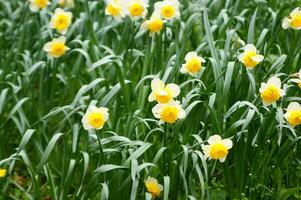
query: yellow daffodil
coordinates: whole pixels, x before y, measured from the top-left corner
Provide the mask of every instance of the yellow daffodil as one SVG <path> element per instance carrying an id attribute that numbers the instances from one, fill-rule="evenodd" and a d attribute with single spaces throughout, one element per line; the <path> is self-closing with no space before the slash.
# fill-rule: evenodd
<path id="1" fill-rule="evenodd" d="M 124 0 L 106 0 L 106 3 L 107 5 L 105 9 L 105 14 L 111 16 L 116 20 L 118 21 L 125 17 L 124 8 Z"/>
<path id="2" fill-rule="evenodd" d="M 275 77 L 271 77 L 268 81 L 267 83 L 261 83 L 261 87 L 259 91 L 262 94 L 260 95 L 264 105 L 267 106 L 271 105 L 274 102 L 278 101 L 280 98 L 281 97 L 285 95 L 285 93 L 281 88 L 281 81 L 279 78 Z"/>
<path id="3" fill-rule="evenodd" d="M 165 122 L 169 124 L 171 124 L 175 123 L 178 119 L 182 119 L 185 118 L 186 114 L 184 110 L 183 111 L 182 106 L 179 101 L 170 101 L 169 103 L 161 104 L 157 104 L 152 110 L 153 113 L 156 118 L 160 119 L 160 123 L 164 123 Z"/>
<path id="4" fill-rule="evenodd" d="M 298 7 L 296 8 L 290 13 L 289 17 L 285 17 L 282 23 L 282 27 L 285 29 L 288 29 L 289 27 L 296 30 L 300 30 L 301 28 L 301 9 Z"/>
<path id="5" fill-rule="evenodd" d="M 54 57 L 56 58 L 61 56 L 65 54 L 65 52 L 69 50 L 69 49 L 65 44 L 65 40 L 66 40 L 64 36 L 61 36 L 61 37 L 53 39 L 52 41 L 45 44 L 43 49 L 47 52 L 50 57 Z"/>
<path id="6" fill-rule="evenodd" d="M 244 64 L 247 68 L 251 69 L 253 68 L 261 62 L 263 61 L 264 57 L 261 55 L 257 54 L 257 50 L 255 46 L 251 44 L 247 44 L 244 48 L 244 53 L 242 53 L 239 57 L 239 61 Z"/>
<path id="7" fill-rule="evenodd" d="M 126 7 L 125 12 L 125 14 L 129 15 L 132 20 L 134 20 L 145 17 L 147 13 L 148 1 L 149 0 L 126 0 L 125 7 Z"/>
<path id="8" fill-rule="evenodd" d="M 50 24 L 50 28 L 51 28 L 55 29 L 62 34 L 64 34 L 68 31 L 67 30 L 71 23 L 72 19 L 72 13 L 70 12 L 66 12 L 60 8 L 57 8 L 55 11 L 55 12 L 51 19 Z"/>
<path id="9" fill-rule="evenodd" d="M 160 1 L 155 3 L 154 6 L 155 12 L 159 14 L 163 19 L 171 20 L 172 19 L 180 16 L 179 7 L 180 4 L 178 0 L 163 0 L 165 1 Z"/>
<path id="10" fill-rule="evenodd" d="M 59 0 L 58 3 L 60 7 L 66 7 L 73 8 L 75 5 L 74 0 Z"/>
<path id="11" fill-rule="evenodd" d="M 301 123 L 301 105 L 299 103 L 295 102 L 291 102 L 288 106 L 286 114 L 284 116 L 289 124 L 294 127 L 300 125 Z"/>
<path id="12" fill-rule="evenodd" d="M 158 32 L 160 32 L 162 30 L 164 23 L 164 22 L 160 17 L 158 14 L 154 13 L 153 13 L 149 20 L 144 21 L 141 25 L 141 29 L 142 28 L 149 31 L 151 36 Z"/>
<path id="13" fill-rule="evenodd" d="M 157 102 L 162 104 L 170 102 L 173 98 L 178 96 L 180 93 L 180 89 L 178 85 L 172 83 L 165 85 L 165 83 L 159 79 L 158 78 L 154 78 L 151 83 L 151 87 L 152 91 L 148 98 L 149 102 L 151 102 L 156 100 Z"/>
<path id="14" fill-rule="evenodd" d="M 32 12 L 36 12 L 45 8 L 46 8 L 46 6 L 50 4 L 50 1 L 48 0 L 29 0 L 29 5 L 30 9 Z"/>
<path id="15" fill-rule="evenodd" d="M 213 159 L 216 160 L 220 160 L 218 161 L 223 162 L 225 161 L 228 154 L 229 149 L 231 149 L 233 145 L 232 141 L 229 139 L 223 139 L 218 135 L 214 135 L 210 137 L 209 136 L 208 143 L 210 145 L 202 145 L 203 152 L 206 159 L 209 158 L 209 160 Z"/>
<path id="16" fill-rule="evenodd" d="M 292 82 L 297 83 L 299 88 L 301 89 L 301 68 L 298 74 L 299 78 L 297 79 L 291 79 Z"/>
<path id="17" fill-rule="evenodd" d="M 185 59 L 186 63 L 182 65 L 182 66 L 180 70 L 181 73 L 187 73 L 193 76 L 195 75 L 201 70 L 202 64 L 206 62 L 203 58 L 198 56 L 196 52 L 189 52 L 185 57 Z"/>
<path id="18" fill-rule="evenodd" d="M 85 114 L 82 119 L 83 126 L 85 130 L 97 129 L 102 129 L 109 116 L 108 112 L 108 108 L 102 107 L 97 108 L 96 106 L 92 105 L 90 105 L 87 110 Z"/>
<path id="19" fill-rule="evenodd" d="M 6 176 L 7 174 L 7 170 L 5 169 L 0 168 L 0 178 L 2 178 Z"/>
<path id="20" fill-rule="evenodd" d="M 148 177 L 146 181 L 145 180 L 145 185 L 147 189 L 147 191 L 152 195 L 152 199 L 153 198 L 159 197 L 161 192 L 163 191 L 163 187 L 162 185 L 158 183 L 157 179 L 156 179 L 152 177 Z"/>

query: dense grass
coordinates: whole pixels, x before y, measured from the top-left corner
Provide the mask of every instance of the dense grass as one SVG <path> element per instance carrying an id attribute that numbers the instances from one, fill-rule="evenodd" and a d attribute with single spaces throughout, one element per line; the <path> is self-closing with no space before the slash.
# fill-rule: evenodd
<path id="1" fill-rule="evenodd" d="M 301 101 L 299 88 L 288 79 L 299 70 L 301 65 L 301 31 L 281 29 L 282 19 L 296 7 L 301 5 L 300 0 L 183 0 L 180 7 L 181 18 L 165 24 L 165 28 L 153 37 L 140 29 L 141 20 L 133 22 L 130 18 L 117 21 L 104 14 L 105 2 L 99 1 L 77 0 L 73 10 L 73 22 L 66 35 L 69 52 L 63 57 L 51 60 L 43 50 L 44 44 L 59 34 L 48 27 L 51 16 L 57 6 L 55 1 L 43 11 L 32 14 L 27 3 L 19 0 L 0 1 L 0 168 L 8 168 L 8 175 L 0 180 L 0 196 L 5 199 L 151 199 L 143 183 L 148 176 L 156 177 L 164 187 L 160 199 L 217 199 L 300 199 L 301 164 L 300 127 L 291 128 L 284 119 L 283 114 L 290 101 Z M 180 84 L 181 92 L 178 98 L 186 111 L 187 117 L 172 125 L 160 125 L 151 112 L 154 102 L 148 102 L 151 81 L 156 75 L 165 81 Z M 224 163 L 212 160 L 205 160 L 201 146 L 214 133 L 233 140 L 233 147 Z M 89 104 L 108 107 L 110 115 L 109 120 L 102 130 L 88 132 L 82 128 L 81 119 Z M 269 107 L 263 106 L 259 94 L 260 84 L 275 75 L 281 78 L 286 94 L 281 100 Z M 253 70 L 247 70 L 237 59 L 245 43 L 253 43 L 266 59 Z M 207 60 L 201 72 L 195 78 L 178 72 L 188 51 L 195 51 Z M 100 150 L 97 136 L 99 136 L 104 156 Z M 155 1 L 150 1 L 150 14 Z"/>

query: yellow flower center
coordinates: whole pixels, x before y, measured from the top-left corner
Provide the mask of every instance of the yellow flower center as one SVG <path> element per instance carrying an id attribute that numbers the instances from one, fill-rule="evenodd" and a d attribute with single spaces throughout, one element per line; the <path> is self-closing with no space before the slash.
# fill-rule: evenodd
<path id="1" fill-rule="evenodd" d="M 171 124 L 176 122 L 176 121 L 178 118 L 179 111 L 177 107 L 171 106 L 167 106 L 166 108 L 165 106 L 160 114 L 161 119 L 166 122 Z"/>
<path id="2" fill-rule="evenodd" d="M 52 42 L 51 44 L 50 55 L 55 56 L 53 57 L 58 57 L 64 55 L 65 53 L 65 44 L 62 42 Z"/>
<path id="3" fill-rule="evenodd" d="M 5 177 L 7 173 L 7 170 L 5 169 L 0 169 L 0 178 Z"/>
<path id="4" fill-rule="evenodd" d="M 301 124 L 301 110 L 295 110 L 290 112 L 289 111 L 288 119 L 287 119 L 289 124 L 293 126 L 296 126 Z"/>
<path id="5" fill-rule="evenodd" d="M 121 8 L 120 6 L 112 4 L 108 4 L 106 8 L 106 10 L 110 15 L 114 16 L 118 16 L 120 14 Z"/>
<path id="6" fill-rule="evenodd" d="M 175 14 L 176 11 L 174 7 L 170 5 L 165 5 L 167 6 L 162 7 L 161 12 L 161 16 L 162 16 L 167 19 L 173 18 Z"/>
<path id="7" fill-rule="evenodd" d="M 147 182 L 146 185 L 146 187 L 149 193 L 151 193 L 153 198 L 158 197 L 160 194 L 160 190 L 158 184 L 154 182 Z"/>
<path id="8" fill-rule="evenodd" d="M 142 16 L 143 13 L 145 9 L 143 5 L 140 3 L 136 3 L 138 2 L 134 3 L 130 6 L 129 10 L 130 12 L 130 14 L 131 16 L 136 17 Z"/>
<path id="9" fill-rule="evenodd" d="M 103 114 L 95 112 L 88 115 L 88 124 L 94 128 L 99 128 L 103 126 L 105 122 L 105 120 Z"/>
<path id="10" fill-rule="evenodd" d="M 163 88 L 165 89 L 156 92 L 155 97 L 158 102 L 164 104 L 164 103 L 168 103 L 172 98 L 172 92 L 167 88 Z"/>
<path id="11" fill-rule="evenodd" d="M 301 90 L 301 83 L 298 83 L 298 86 Z"/>
<path id="12" fill-rule="evenodd" d="M 265 102 L 270 103 L 274 102 L 280 99 L 280 92 L 279 88 L 275 87 L 277 86 L 272 85 L 268 85 L 266 89 L 261 93 L 261 97 Z"/>
<path id="13" fill-rule="evenodd" d="M 57 15 L 54 20 L 54 26 L 57 30 L 61 31 L 66 29 L 69 25 L 70 24 L 70 20 L 68 16 L 64 13 L 61 13 Z"/>
<path id="14" fill-rule="evenodd" d="M 155 19 L 150 20 L 148 25 L 148 29 L 151 30 L 149 31 L 153 33 L 158 32 L 162 29 L 163 25 L 163 21 L 159 18 L 155 18 Z"/>
<path id="15" fill-rule="evenodd" d="M 296 28 L 300 28 L 301 26 L 301 15 L 297 15 L 293 16 L 291 23 L 291 27 Z"/>
<path id="16" fill-rule="evenodd" d="M 254 67 L 259 63 L 252 60 L 253 55 L 254 56 L 256 56 L 256 51 L 248 51 L 250 52 L 246 52 L 243 58 L 243 64 L 247 67 L 253 68 Z"/>
<path id="17" fill-rule="evenodd" d="M 228 152 L 228 149 L 224 146 L 226 145 L 219 143 L 215 143 L 217 144 L 212 144 L 210 148 L 210 155 L 212 159 L 219 159 L 224 157 L 227 156 Z"/>
<path id="18" fill-rule="evenodd" d="M 188 62 L 187 60 L 186 66 L 188 71 L 192 73 L 197 73 L 201 68 L 201 64 L 202 64 L 200 60 L 198 58 L 194 57 L 195 58 L 191 58 Z"/>
<path id="19" fill-rule="evenodd" d="M 48 2 L 48 0 L 34 0 L 34 4 L 41 9 L 45 8 L 47 6 Z"/>

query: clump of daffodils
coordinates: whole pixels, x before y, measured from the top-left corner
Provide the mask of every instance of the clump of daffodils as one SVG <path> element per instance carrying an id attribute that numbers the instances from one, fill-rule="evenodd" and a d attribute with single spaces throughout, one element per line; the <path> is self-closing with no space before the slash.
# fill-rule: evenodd
<path id="1" fill-rule="evenodd" d="M 286 114 L 284 116 L 287 121 L 290 125 L 294 127 L 300 125 L 301 123 L 301 105 L 299 103 L 295 102 L 292 102 L 288 105 Z"/>
<path id="2" fill-rule="evenodd" d="M 296 30 L 300 30 L 301 28 L 301 9 L 298 7 L 296 8 L 291 12 L 289 16 L 284 18 L 282 23 L 282 27 L 285 29 L 288 29 L 289 27 Z"/>
<path id="3" fill-rule="evenodd" d="M 109 116 L 108 112 L 108 108 L 102 107 L 97 108 L 96 106 L 92 105 L 90 105 L 87 110 L 85 114 L 82 119 L 83 126 L 85 130 L 90 130 L 94 129 L 98 130 L 103 128 L 104 125 L 108 119 Z"/>
<path id="4" fill-rule="evenodd" d="M 156 179 L 152 177 L 148 177 L 146 181 L 145 180 L 145 185 L 147 190 L 152 196 L 152 198 L 156 198 L 160 196 L 160 194 L 163 190 L 163 186 L 162 185 L 158 183 L 157 179 Z"/>
<path id="5" fill-rule="evenodd" d="M 193 76 L 194 76 L 201 70 L 202 64 L 206 62 L 202 57 L 198 56 L 196 52 L 189 52 L 185 57 L 185 59 L 186 63 L 182 65 L 181 69 L 180 70 L 181 73 L 187 73 Z"/>
<path id="6" fill-rule="evenodd" d="M 144 18 L 146 15 L 147 14 L 148 0 L 126 0 L 125 7 L 125 14 L 129 16 L 130 16 L 131 19 L 134 20 L 141 18 Z"/>
<path id="7" fill-rule="evenodd" d="M 0 168 L 0 178 L 2 178 L 6 176 L 7 174 L 7 170 L 5 169 Z"/>
<path id="8" fill-rule="evenodd" d="M 179 6 L 180 4 L 178 0 L 163 0 L 165 1 L 160 1 L 155 3 L 154 6 L 154 12 L 159 14 L 161 17 L 162 18 L 167 20 L 171 20 L 180 16 Z"/>
<path id="9" fill-rule="evenodd" d="M 158 123 L 166 123 L 171 124 L 175 123 L 178 119 L 182 119 L 185 118 L 186 114 L 184 110 L 183 111 L 182 106 L 179 101 L 175 101 L 173 100 L 168 103 L 162 104 L 158 103 L 152 110 L 153 114 L 156 118 L 160 119 L 160 122 Z"/>
<path id="10" fill-rule="evenodd" d="M 32 12 L 36 12 L 40 10 L 45 9 L 47 6 L 48 5 L 50 4 L 49 0 L 29 0 L 29 7 Z"/>
<path id="11" fill-rule="evenodd" d="M 75 5 L 74 0 L 59 0 L 58 3 L 60 7 L 66 7 L 73 8 Z"/>
<path id="12" fill-rule="evenodd" d="M 161 80 L 157 78 L 156 78 L 152 80 L 151 85 L 152 92 L 150 94 L 148 98 L 149 102 L 155 101 L 156 100 L 157 102 L 162 104 L 170 102 L 173 98 L 177 97 L 180 93 L 180 89 L 179 86 L 173 83 L 172 83 L 165 85 L 165 83 Z"/>
<path id="13" fill-rule="evenodd" d="M 225 161 L 228 154 L 229 149 L 231 149 L 233 145 L 232 141 L 229 139 L 223 139 L 218 135 L 212 135 L 214 136 L 210 136 L 208 140 L 208 145 L 202 145 L 202 147 L 204 154 L 205 158 L 211 160 L 211 159 L 216 160 L 220 160 L 218 161 L 223 162 Z"/>
<path id="14" fill-rule="evenodd" d="M 125 17 L 124 8 L 124 0 L 106 0 L 106 5 L 107 5 L 105 9 L 105 14 L 111 16 L 116 20 L 118 21 Z"/>
<path id="15" fill-rule="evenodd" d="M 301 89 L 301 68 L 298 74 L 298 77 L 300 78 L 292 79 L 291 80 L 292 82 L 297 83 L 299 88 Z"/>
<path id="16" fill-rule="evenodd" d="M 281 88 L 281 81 L 279 78 L 275 77 L 271 77 L 267 82 L 268 83 L 261 83 L 261 86 L 259 92 L 262 94 L 260 94 L 262 101 L 265 106 L 268 106 L 277 101 L 283 96 L 285 95 L 284 89 L 283 91 Z"/>
<path id="17" fill-rule="evenodd" d="M 149 20 L 144 21 L 141 25 L 141 28 L 145 30 L 149 31 L 149 32 L 151 36 L 155 34 L 156 33 L 161 31 L 164 25 L 164 21 L 162 19 L 157 13 L 153 13 Z"/>
<path id="18" fill-rule="evenodd" d="M 50 24 L 50 28 L 55 29 L 62 34 L 64 34 L 68 31 L 67 30 L 71 23 L 72 19 L 72 13 L 70 12 L 66 12 L 60 8 L 57 8 L 55 11 L 55 12 L 51 19 Z"/>
<path id="19" fill-rule="evenodd" d="M 58 38 L 54 38 L 51 42 L 46 43 L 43 48 L 48 54 L 51 57 L 57 58 L 62 56 L 66 53 L 65 52 L 69 50 L 69 48 L 65 45 L 66 39 L 64 36 L 62 36 Z"/>
<path id="20" fill-rule="evenodd" d="M 243 53 L 239 55 L 239 61 L 244 64 L 246 68 L 252 69 L 257 65 L 263 61 L 264 57 L 261 55 L 257 54 L 257 50 L 255 46 L 252 44 L 248 44 L 244 47 L 244 51 Z"/>

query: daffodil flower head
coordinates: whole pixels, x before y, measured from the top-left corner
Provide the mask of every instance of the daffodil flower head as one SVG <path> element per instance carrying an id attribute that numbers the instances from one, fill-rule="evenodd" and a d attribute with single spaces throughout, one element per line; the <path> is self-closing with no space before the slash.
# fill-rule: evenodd
<path id="1" fill-rule="evenodd" d="M 173 98 L 177 97 L 180 93 L 180 87 L 177 85 L 173 83 L 172 83 L 165 85 L 165 83 L 161 80 L 157 78 L 154 78 L 151 83 L 151 87 L 152 91 L 148 98 L 149 102 L 151 102 L 156 100 L 157 102 L 162 104 L 170 102 Z"/>
<path id="2" fill-rule="evenodd" d="M 147 14 L 148 0 L 126 0 L 125 7 L 126 7 L 125 12 L 125 14 L 129 15 L 132 20 L 135 20 L 140 18 L 144 18 L 146 15 Z"/>
<path id="3" fill-rule="evenodd" d="M 281 81 L 279 78 L 275 77 L 271 77 L 268 81 L 267 83 L 261 83 L 261 86 L 259 92 L 261 93 L 260 95 L 264 105 L 267 106 L 268 106 L 277 101 L 283 96 L 285 95 L 284 89 L 283 91 L 281 88 Z"/>
<path id="4" fill-rule="evenodd" d="M 301 105 L 299 103 L 295 102 L 292 102 L 288 105 L 286 114 L 284 116 L 289 124 L 294 127 L 300 125 L 301 123 Z"/>
<path id="5" fill-rule="evenodd" d="M 239 61 L 244 64 L 247 68 L 252 69 L 257 65 L 263 61 L 264 57 L 261 55 L 257 54 L 257 50 L 255 46 L 251 44 L 247 44 L 244 48 L 244 52 L 243 53 L 239 55 Z"/>
<path id="6" fill-rule="evenodd" d="M 75 5 L 74 0 L 59 0 L 58 3 L 60 7 L 66 7 L 73 8 Z"/>
<path id="7" fill-rule="evenodd" d="M 48 0 L 29 0 L 29 7 L 32 12 L 36 12 L 45 8 L 50 4 L 50 1 Z"/>
<path id="8" fill-rule="evenodd" d="M 288 29 L 289 27 L 296 30 L 300 30 L 301 28 L 301 9 L 298 7 L 296 8 L 290 13 L 289 17 L 285 17 L 283 20 L 282 25 L 283 29 Z"/>
<path id="9" fill-rule="evenodd" d="M 175 123 L 178 119 L 182 119 L 185 118 L 186 114 L 182 107 L 182 106 L 179 101 L 170 101 L 169 103 L 161 104 L 157 104 L 157 105 L 153 107 L 152 111 L 154 116 L 159 119 L 160 119 L 160 123 L 165 123 L 171 124 Z"/>
<path id="10" fill-rule="evenodd" d="M 5 169 L 0 168 L 0 178 L 2 178 L 6 176 L 7 174 L 7 170 Z"/>
<path id="11" fill-rule="evenodd" d="M 50 28 L 55 29 L 62 34 L 64 34 L 68 31 L 67 30 L 71 23 L 72 19 L 72 13 L 70 12 L 66 12 L 60 8 L 57 8 L 55 11 L 55 12 L 51 19 L 50 24 Z"/>
<path id="12" fill-rule="evenodd" d="M 109 115 L 108 112 L 108 108 L 103 107 L 99 107 L 99 108 L 93 105 L 90 105 L 87 110 L 85 114 L 82 119 L 83 126 L 85 130 L 90 130 L 94 129 L 98 130 L 103 128 L 104 125 L 108 119 Z"/>
<path id="13" fill-rule="evenodd" d="M 157 179 L 156 179 L 152 177 L 148 177 L 146 181 L 145 180 L 145 185 L 147 189 L 147 191 L 152 195 L 152 199 L 153 198 L 159 197 L 161 192 L 163 191 L 163 187 L 162 185 L 158 183 Z"/>
<path id="14" fill-rule="evenodd" d="M 141 28 L 145 30 L 149 31 L 150 35 L 151 36 L 152 36 L 156 33 L 161 31 L 163 27 L 164 23 L 164 21 L 162 19 L 157 13 L 153 13 L 149 20 L 144 21 L 141 25 Z"/>
<path id="15" fill-rule="evenodd" d="M 204 154 L 205 158 L 211 160 L 211 159 L 218 160 L 221 162 L 223 162 L 225 161 L 228 154 L 229 149 L 231 149 L 233 145 L 232 141 L 229 139 L 223 139 L 218 135 L 212 135 L 214 136 L 210 136 L 208 140 L 208 145 L 202 145 L 202 147 Z"/>
<path id="16" fill-rule="evenodd" d="M 181 73 L 187 73 L 193 76 L 195 75 L 201 70 L 202 64 L 206 62 L 203 58 L 198 56 L 196 52 L 189 52 L 185 57 L 185 59 L 186 63 L 182 65 L 182 66 L 180 70 Z"/>
<path id="17" fill-rule="evenodd" d="M 66 37 L 62 36 L 58 38 L 54 38 L 51 42 L 46 43 L 43 48 L 48 54 L 51 57 L 57 58 L 62 56 L 66 53 L 65 52 L 69 50 L 69 49 L 65 44 L 66 39 L 64 38 Z"/>
<path id="18" fill-rule="evenodd" d="M 292 82 L 297 83 L 299 88 L 301 89 L 301 68 L 298 74 L 299 78 L 295 79 L 291 79 Z"/>
<path id="19" fill-rule="evenodd" d="M 106 3 L 107 5 L 105 9 L 105 14 L 111 16 L 116 20 L 119 21 L 123 18 L 125 17 L 124 8 L 124 0 L 106 0 Z"/>
<path id="20" fill-rule="evenodd" d="M 154 5 L 154 9 L 156 13 L 158 13 L 161 17 L 162 18 L 167 20 L 171 20 L 172 19 L 180 16 L 180 13 L 179 8 L 180 4 L 178 0 L 165 0 L 157 2 Z"/>

